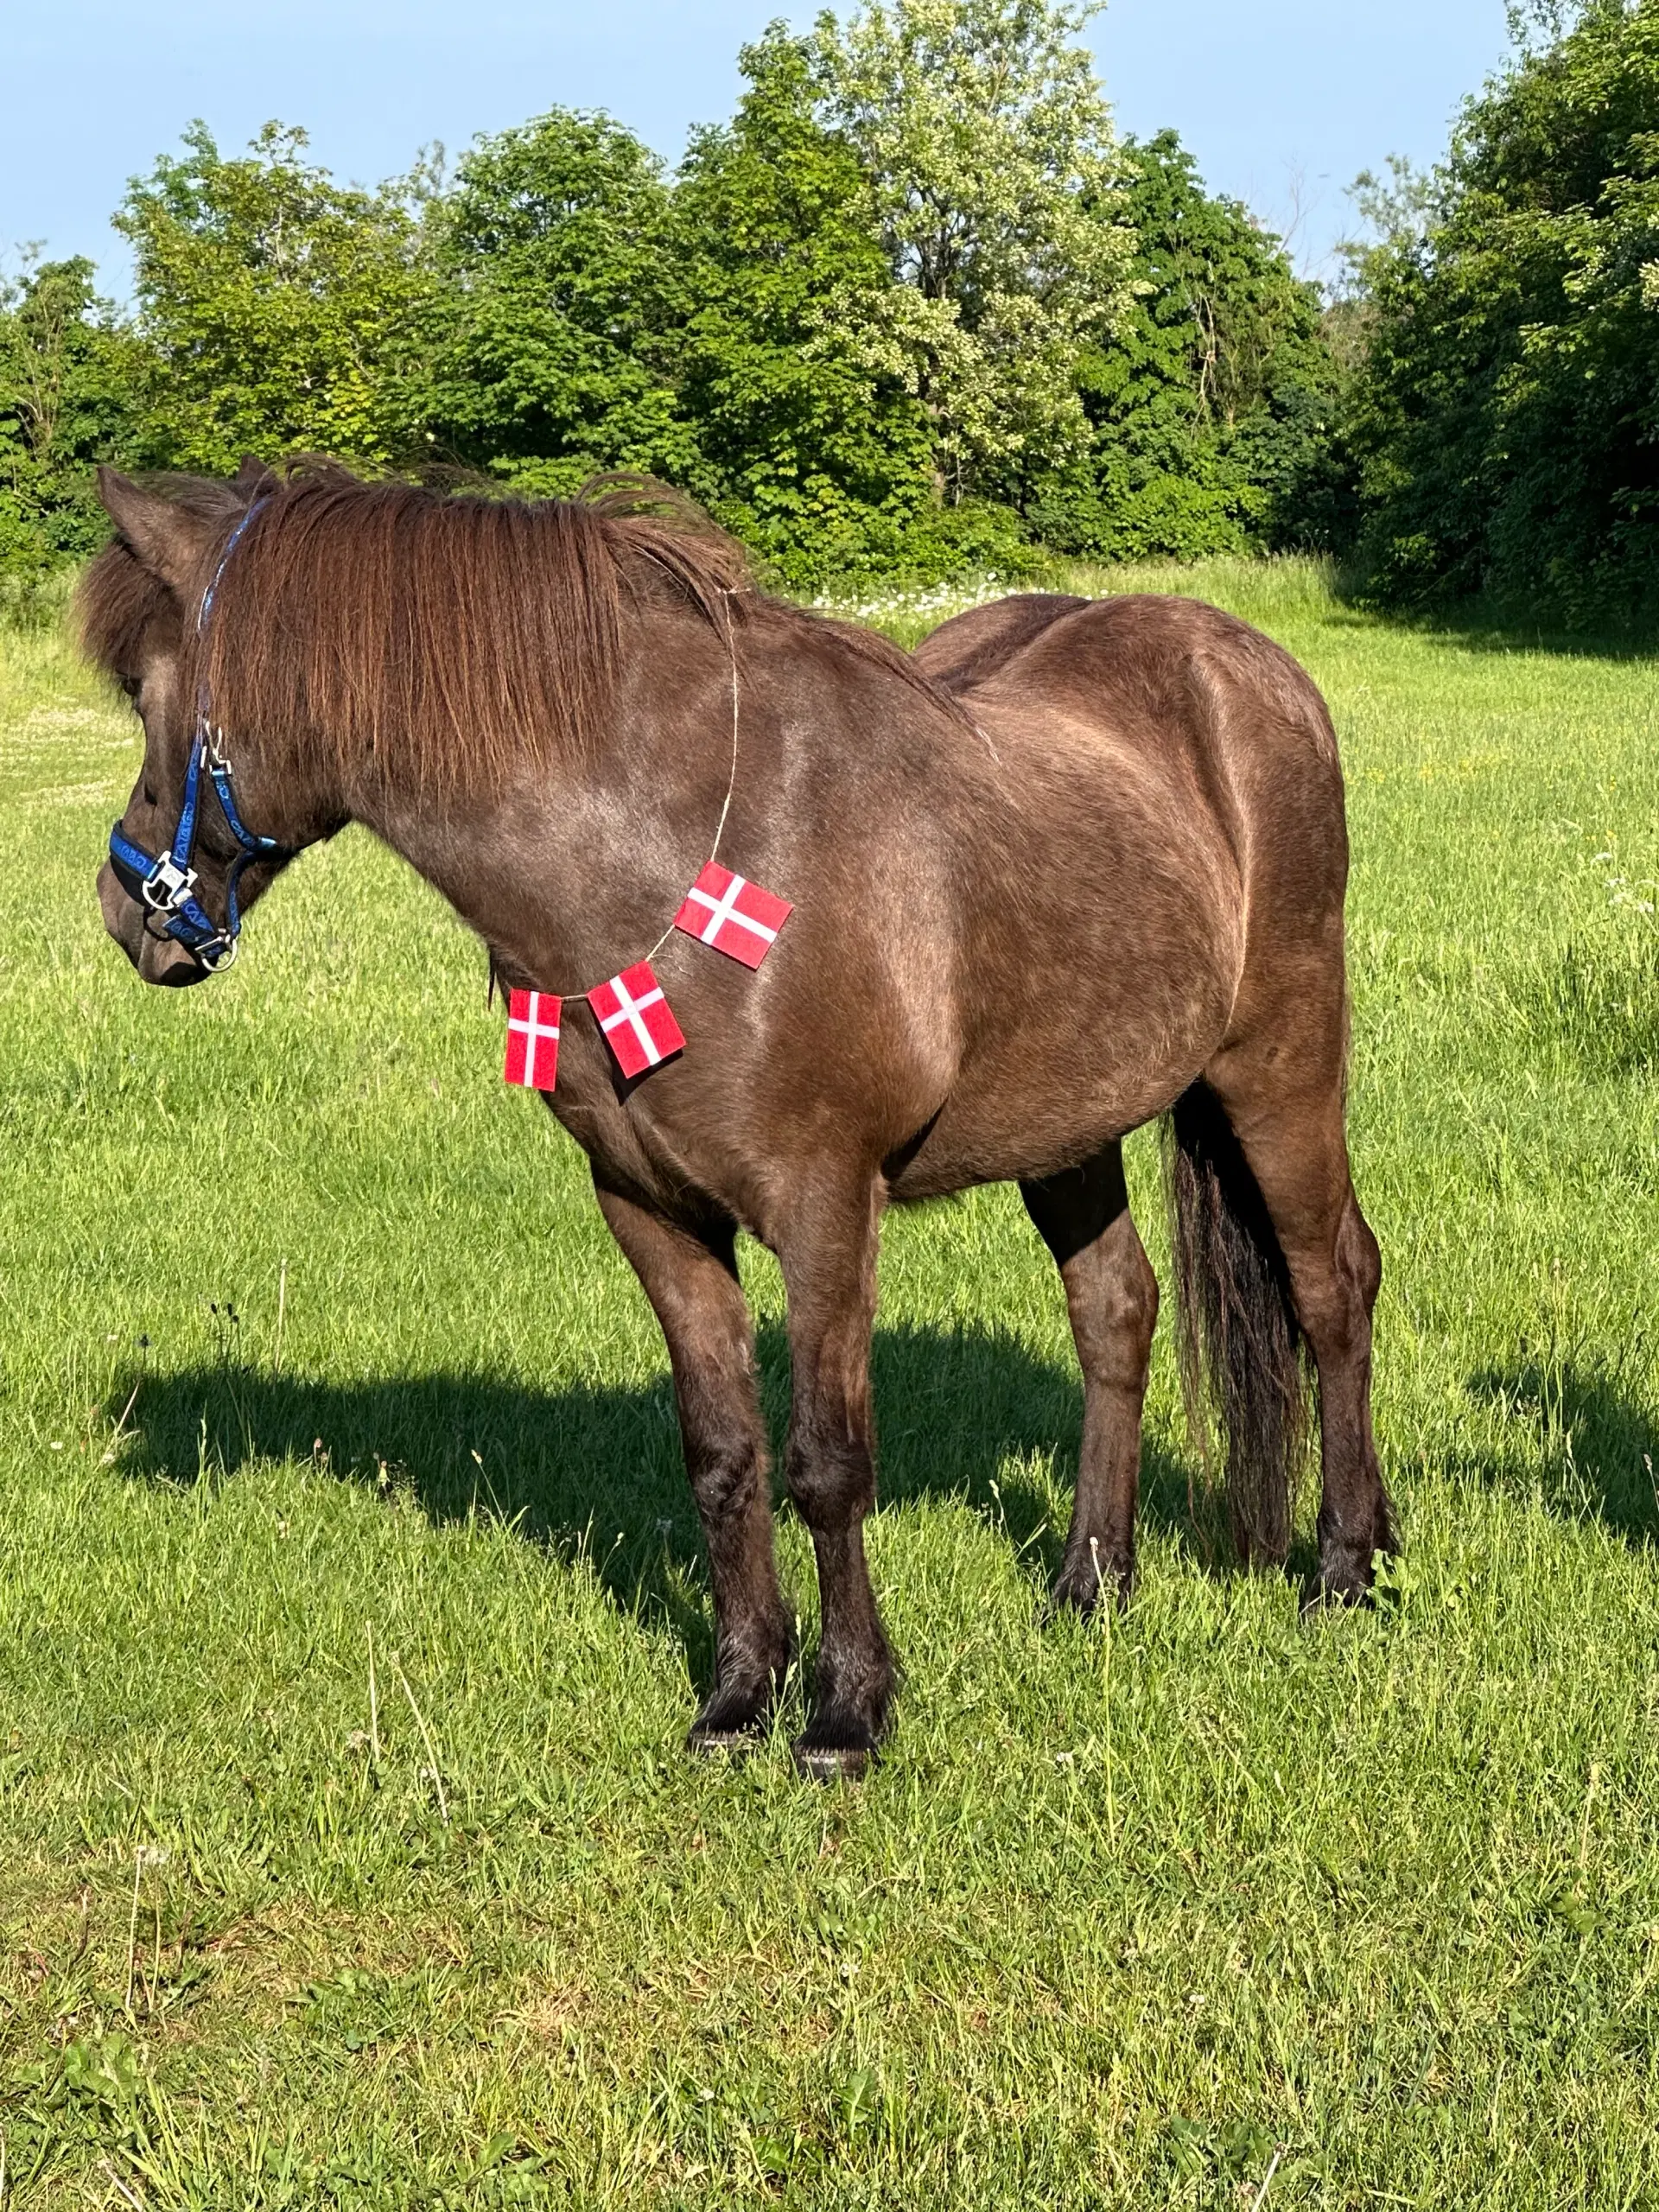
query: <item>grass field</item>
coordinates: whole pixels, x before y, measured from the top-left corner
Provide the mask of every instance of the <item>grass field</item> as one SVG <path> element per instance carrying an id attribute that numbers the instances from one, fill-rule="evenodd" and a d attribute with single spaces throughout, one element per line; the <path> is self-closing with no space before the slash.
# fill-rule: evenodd
<path id="1" fill-rule="evenodd" d="M 711 1655 L 704 1578 L 655 1324 L 594 1211 L 580 1157 L 531 1098 L 503 1090 L 480 952 L 399 864 L 352 841 L 308 857 L 256 915 L 235 974 L 191 995 L 145 992 L 101 933 L 91 880 L 136 761 L 135 732 L 47 630 L 0 639 L 0 2135 L 3 2205 L 378 2207 L 1631 2206 L 1659 2204 L 1659 1510 L 1656 1511 L 1659 982 L 1653 665 L 1390 631 L 1334 604 L 1318 570 L 1295 564 L 1166 578 L 1256 618 L 1305 659 L 1332 698 L 1351 779 L 1356 1173 L 1387 1264 L 1378 1337 L 1378 1428 L 1408 1548 L 1372 1615 L 1300 1622 L 1291 1582 L 1234 1573 L 1188 1510 L 1194 1470 L 1162 1329 L 1149 1410 L 1141 1587 L 1128 1615 L 1092 1630 L 1039 1617 L 1067 1509 L 1080 1412 L 1059 1287 L 1009 1191 L 889 1221 L 876 1363 L 884 1490 L 871 1554 L 908 1681 L 889 1758 L 863 1787 L 818 1791 L 793 1779 L 786 1733 L 743 1766 L 691 1764 L 679 1744 Z M 774 1426 L 787 1388 L 775 1271 L 748 1255 Z M 1161 1255 L 1153 1143 L 1131 1146 L 1142 1228 Z M 783 1516 L 786 1578 L 810 1609 L 809 1548 Z"/>

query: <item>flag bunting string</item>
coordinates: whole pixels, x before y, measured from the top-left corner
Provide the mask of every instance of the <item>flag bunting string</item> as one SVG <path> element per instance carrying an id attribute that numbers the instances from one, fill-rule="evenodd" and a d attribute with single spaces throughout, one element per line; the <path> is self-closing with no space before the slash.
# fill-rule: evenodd
<path id="1" fill-rule="evenodd" d="M 718 858 L 735 790 L 739 761 L 740 716 L 739 673 L 728 593 L 725 594 L 727 638 L 731 665 L 731 756 L 728 779 L 709 855 L 667 927 L 645 957 L 586 991 L 565 995 L 586 999 L 621 1075 L 629 1081 L 647 1075 L 685 1051 L 686 1041 L 651 963 L 677 931 L 754 970 L 759 969 L 793 909 L 790 902 L 720 864 Z M 551 1093 L 556 1084 L 563 995 L 510 988 L 504 1079 L 509 1084 Z"/>

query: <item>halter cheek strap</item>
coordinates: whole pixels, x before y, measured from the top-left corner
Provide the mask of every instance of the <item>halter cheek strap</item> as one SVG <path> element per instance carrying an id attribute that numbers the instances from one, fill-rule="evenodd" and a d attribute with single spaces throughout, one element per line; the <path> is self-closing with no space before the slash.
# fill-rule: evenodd
<path id="1" fill-rule="evenodd" d="M 197 712 L 179 818 L 168 848 L 157 857 L 130 840 L 118 821 L 111 830 L 109 843 L 110 865 L 124 889 L 158 919 L 160 934 L 181 944 L 209 974 L 227 967 L 234 958 L 240 929 L 239 880 L 252 861 L 291 858 L 293 849 L 246 829 L 234 798 L 231 766 L 221 749 L 224 734 L 211 728 L 209 702 L 205 680 L 198 694 Z M 238 849 L 228 872 L 226 924 L 215 925 L 195 895 L 199 875 L 191 864 L 202 801 L 204 775 L 217 797 L 223 818 Z M 264 501 L 256 499 L 232 534 L 201 601 L 197 621 L 198 637 L 202 636 L 219 585 L 235 546 Z"/>

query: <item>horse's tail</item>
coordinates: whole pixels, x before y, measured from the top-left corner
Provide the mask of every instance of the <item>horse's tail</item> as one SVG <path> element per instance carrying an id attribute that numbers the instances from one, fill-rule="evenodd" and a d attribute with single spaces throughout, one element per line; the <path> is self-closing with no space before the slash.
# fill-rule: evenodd
<path id="1" fill-rule="evenodd" d="M 1164 1156 L 1177 1283 L 1181 1374 L 1189 1418 L 1207 1461 L 1212 1415 L 1221 1429 L 1227 1499 L 1233 1535 L 1241 1559 L 1282 1562 L 1288 1549 L 1295 1487 L 1310 1431 L 1311 1379 L 1284 1256 L 1256 1181 L 1216 1092 L 1200 1079 L 1176 1102 L 1165 1127 Z"/>

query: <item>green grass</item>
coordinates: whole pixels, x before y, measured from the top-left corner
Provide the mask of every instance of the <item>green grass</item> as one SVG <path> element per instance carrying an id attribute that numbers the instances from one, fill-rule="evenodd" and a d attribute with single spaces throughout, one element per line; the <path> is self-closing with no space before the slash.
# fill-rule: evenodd
<path id="1" fill-rule="evenodd" d="M 255 917 L 237 971 L 196 994 L 146 993 L 101 934 L 91 878 L 136 760 L 133 729 L 41 626 L 0 644 L 0 2202 L 10 2206 L 1629 2206 L 1659 2202 L 1659 1612 L 1653 1471 L 1659 1017 L 1652 668 L 1389 630 L 1335 605 L 1317 568 L 1292 563 L 1132 578 L 1219 597 L 1281 636 L 1328 690 L 1351 776 L 1357 1176 L 1385 1253 L 1376 1414 L 1408 1548 L 1375 1615 L 1300 1623 L 1289 1583 L 1231 1573 L 1197 1525 L 1166 1331 L 1154 1355 L 1141 1590 L 1128 1615 L 1095 1630 L 1040 1619 L 1076 1455 L 1079 1408 L 1059 1289 L 1009 1192 L 889 1221 L 876 1363 L 884 1487 L 870 1548 L 907 1680 L 890 1758 L 865 1786 L 821 1792 L 791 1778 L 786 1732 L 743 1767 L 692 1765 L 678 1746 L 710 1656 L 706 1586 L 654 1322 L 593 1210 L 580 1156 L 529 1098 L 503 1090 L 481 955 L 422 886 L 353 834 L 307 859 Z M 785 1402 L 776 1274 L 749 1254 L 772 1419 Z M 1141 1222 L 1160 1255 L 1150 1138 L 1132 1147 Z M 812 1631 L 807 1547 L 783 1516 L 785 1570 Z M 897 633 L 944 610 L 889 605 Z"/>

